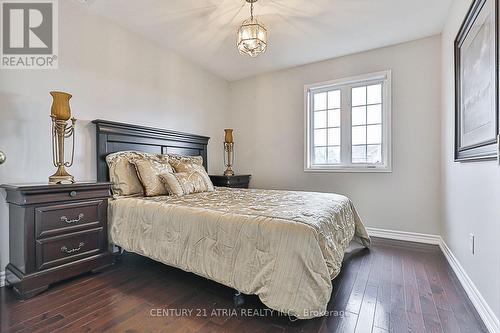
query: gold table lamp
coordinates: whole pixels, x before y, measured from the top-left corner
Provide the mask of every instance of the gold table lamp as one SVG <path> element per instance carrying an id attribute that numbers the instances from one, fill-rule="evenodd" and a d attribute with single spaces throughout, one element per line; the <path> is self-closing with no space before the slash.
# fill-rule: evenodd
<path id="1" fill-rule="evenodd" d="M 225 150 L 224 160 L 224 164 L 226 168 L 224 172 L 225 177 L 226 176 L 234 176 L 234 172 L 232 169 L 232 167 L 234 163 L 234 148 L 233 133 L 233 129 L 225 129 L 224 152 Z"/>
<path id="2" fill-rule="evenodd" d="M 52 141 L 53 163 L 57 170 L 53 175 L 49 177 L 49 184 L 57 184 L 67 182 L 75 183 L 74 177 L 67 172 L 65 168 L 72 166 L 74 159 L 75 136 L 74 134 L 76 119 L 71 117 L 71 112 L 69 102 L 72 95 L 67 93 L 54 91 L 50 93 L 53 98 L 53 101 L 51 109 L 52 129 Z M 65 162 L 65 139 L 72 137 L 72 144 L 71 157 L 69 162 Z M 68 120 L 72 120 L 70 124 L 67 123 Z"/>

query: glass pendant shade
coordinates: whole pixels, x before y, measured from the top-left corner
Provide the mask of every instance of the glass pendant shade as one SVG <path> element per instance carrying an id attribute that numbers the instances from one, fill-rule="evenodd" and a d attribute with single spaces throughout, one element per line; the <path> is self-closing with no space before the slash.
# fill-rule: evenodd
<path id="1" fill-rule="evenodd" d="M 255 18 L 251 18 L 244 21 L 238 31 L 238 41 L 237 45 L 238 49 L 241 54 L 246 54 L 252 57 L 256 57 L 257 56 L 265 51 L 267 47 L 268 35 L 267 30 L 263 24 L 259 23 Z"/>

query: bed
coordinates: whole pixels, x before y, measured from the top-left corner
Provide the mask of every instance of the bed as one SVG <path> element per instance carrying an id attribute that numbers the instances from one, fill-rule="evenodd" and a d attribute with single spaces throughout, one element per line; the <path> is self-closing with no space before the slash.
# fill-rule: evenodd
<path id="1" fill-rule="evenodd" d="M 338 194 L 269 190 L 216 188 L 215 192 L 205 192 L 179 197 L 168 196 L 119 198 L 109 202 L 109 233 L 110 243 L 127 250 L 204 277 L 233 288 L 244 294 L 256 294 L 268 308 L 302 319 L 324 315 L 332 290 L 331 280 L 339 274 L 345 250 L 353 239 L 368 247 L 370 240 L 352 202 L 347 198 Z M 98 180 L 108 180 L 105 158 L 108 154 L 119 151 L 133 150 L 156 153 L 175 153 L 187 155 L 202 155 L 207 169 L 207 152 L 208 138 L 200 136 L 105 121 L 96 120 L 97 136 L 97 160 Z"/>

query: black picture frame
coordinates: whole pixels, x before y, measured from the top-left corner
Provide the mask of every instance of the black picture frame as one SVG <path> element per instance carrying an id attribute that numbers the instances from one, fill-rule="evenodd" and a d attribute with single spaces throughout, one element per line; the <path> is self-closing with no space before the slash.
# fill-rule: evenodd
<path id="1" fill-rule="evenodd" d="M 475 0 L 472 4 L 464 20 L 456 37 L 454 45 L 455 69 L 455 143 L 454 158 L 456 162 L 494 160 L 498 158 L 499 112 L 499 19 L 499 0 Z M 495 71 L 494 88 L 494 117 L 495 137 L 467 146 L 462 145 L 462 118 L 463 107 L 462 84 L 462 68 L 461 49 L 478 17 L 490 1 L 492 1 L 494 6 L 494 16 L 495 24 L 494 39 L 495 61 L 493 70 Z"/>

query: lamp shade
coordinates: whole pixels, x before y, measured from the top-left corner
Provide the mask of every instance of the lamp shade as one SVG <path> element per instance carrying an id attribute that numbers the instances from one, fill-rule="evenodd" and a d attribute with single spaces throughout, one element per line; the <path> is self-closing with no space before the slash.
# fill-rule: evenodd
<path id="1" fill-rule="evenodd" d="M 73 95 L 63 92 L 52 91 L 50 94 L 53 98 L 51 109 L 51 116 L 57 120 L 61 120 L 68 121 L 71 117 L 71 112 L 70 108 L 69 101 L 72 96 Z"/>
<path id="2" fill-rule="evenodd" d="M 246 54 L 252 57 L 256 57 L 267 49 L 268 33 L 266 27 L 260 23 L 253 17 L 249 19 L 244 21 L 240 27 L 238 31 L 238 36 L 237 45 L 238 49 L 241 54 Z"/>
<path id="3" fill-rule="evenodd" d="M 233 129 L 226 129 L 224 130 L 225 132 L 225 143 L 233 143 Z"/>

